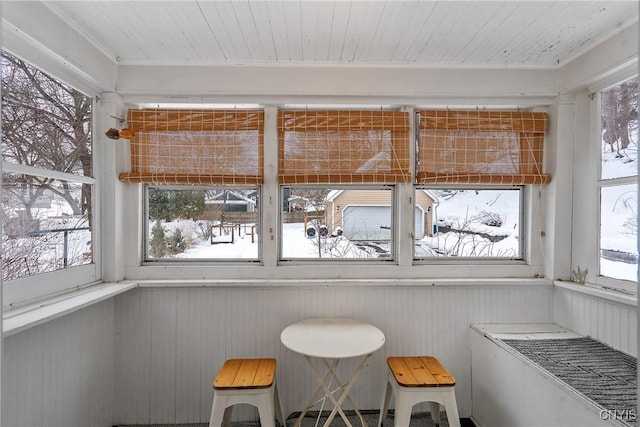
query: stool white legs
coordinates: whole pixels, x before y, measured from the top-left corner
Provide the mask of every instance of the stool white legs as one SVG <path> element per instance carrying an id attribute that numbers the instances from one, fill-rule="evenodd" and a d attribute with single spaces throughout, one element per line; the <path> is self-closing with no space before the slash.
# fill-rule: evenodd
<path id="1" fill-rule="evenodd" d="M 249 404 L 257 407 L 260 419 L 261 426 L 266 427 L 275 427 L 275 418 L 284 426 L 285 426 L 281 404 L 275 382 L 271 387 L 259 389 L 243 389 L 215 390 L 209 427 L 214 427 L 229 426 L 232 412 L 232 406 L 240 403 Z"/>
<path id="2" fill-rule="evenodd" d="M 415 404 L 423 402 L 430 402 L 431 415 L 436 425 L 440 425 L 440 418 L 439 405 L 443 405 L 447 415 L 448 422 L 450 427 L 460 427 L 460 423 L 454 391 L 454 387 L 403 387 L 398 384 L 391 374 L 390 374 L 382 401 L 380 415 L 378 425 L 382 426 L 388 410 L 391 396 L 394 393 L 395 402 L 394 427 L 409 427 L 412 409 Z"/>

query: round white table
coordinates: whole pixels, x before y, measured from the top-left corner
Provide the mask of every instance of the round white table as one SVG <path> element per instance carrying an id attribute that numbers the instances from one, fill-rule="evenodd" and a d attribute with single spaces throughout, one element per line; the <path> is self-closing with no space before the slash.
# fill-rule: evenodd
<path id="1" fill-rule="evenodd" d="M 353 427 L 341 407 L 344 401 L 348 401 L 360 419 L 362 426 L 366 425 L 360 412 L 349 395 L 351 389 L 363 370 L 368 364 L 372 354 L 384 345 L 385 335 L 375 326 L 352 319 L 342 318 L 317 318 L 303 320 L 286 327 L 281 334 L 281 341 L 285 347 L 304 356 L 319 385 L 300 415 L 295 425 L 299 426 L 307 411 L 321 401 L 328 398 L 334 406 L 323 426 L 329 426 L 337 412 L 348 426 Z M 335 373 L 340 360 L 361 357 L 362 361 L 347 382 L 342 382 Z M 320 359 L 325 369 L 323 374 L 317 367 L 313 359 Z M 337 400 L 333 395 L 341 389 L 342 393 Z M 335 382 L 337 386 L 335 390 L 330 390 L 331 382 Z"/>

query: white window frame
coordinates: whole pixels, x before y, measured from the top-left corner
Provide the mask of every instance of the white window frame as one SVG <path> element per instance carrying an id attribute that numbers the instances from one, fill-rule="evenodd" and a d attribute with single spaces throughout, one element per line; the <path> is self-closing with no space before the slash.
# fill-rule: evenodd
<path id="1" fill-rule="evenodd" d="M 530 209 L 531 203 L 528 203 L 529 200 L 527 188 L 532 186 L 519 185 L 517 186 L 496 186 L 456 185 L 414 185 L 414 192 L 421 189 L 484 190 L 510 190 L 519 189 L 519 217 L 518 221 L 520 228 L 519 250 L 520 254 L 519 258 L 496 257 L 416 257 L 415 248 L 413 251 L 414 264 L 458 264 L 471 265 L 500 264 L 510 264 L 515 265 L 522 264 L 526 264 L 530 257 L 531 228 L 527 219 L 529 217 L 527 209 Z"/>
<path id="2" fill-rule="evenodd" d="M 216 283 L 243 280 L 252 281 L 257 279 L 260 283 L 285 282 L 299 283 L 309 280 L 336 280 L 354 278 L 383 281 L 387 284 L 389 280 L 438 278 L 449 277 L 453 280 L 473 278 L 519 278 L 544 277 L 544 239 L 541 235 L 544 225 L 542 197 L 546 187 L 539 185 L 524 185 L 523 198 L 526 207 L 523 211 L 526 241 L 524 251 L 525 261 L 482 260 L 474 261 L 414 262 L 411 236 L 414 230 L 414 195 L 415 187 L 413 183 L 398 183 L 388 186 L 393 188 L 393 252 L 393 260 L 343 259 L 311 259 L 281 260 L 281 225 L 282 187 L 295 187 L 295 184 L 282 184 L 278 182 L 277 170 L 279 145 L 276 119 L 279 106 L 266 106 L 265 111 L 265 172 L 264 183 L 260 186 L 262 203 L 260 213 L 262 232 L 260 245 L 261 262 L 222 262 L 205 260 L 200 262 L 182 263 L 144 262 L 142 248 L 144 213 L 144 192 L 142 186 L 125 184 L 127 210 L 137 212 L 136 221 L 126 228 L 125 245 L 130 256 L 125 256 L 125 277 L 130 280 L 172 280 L 188 283 L 192 280 Z M 310 187 L 340 188 L 353 186 L 360 188 L 381 188 L 384 184 L 309 184 Z M 365 268 L 353 268 L 360 264 Z"/>
<path id="3" fill-rule="evenodd" d="M 199 186 L 177 185 L 169 185 L 165 186 L 149 184 L 143 185 L 142 197 L 144 198 L 142 217 L 142 224 L 141 252 L 143 260 L 143 265 L 180 265 L 178 264 L 189 265 L 195 263 L 205 263 L 213 265 L 223 263 L 242 263 L 251 264 L 262 263 L 262 245 L 263 241 L 262 212 L 260 208 L 258 212 L 258 254 L 257 258 L 151 258 L 148 252 L 148 242 L 150 233 L 149 224 L 149 194 L 148 190 L 150 187 L 157 188 L 164 190 L 204 190 L 216 188 L 241 189 L 247 189 L 252 186 L 243 187 L 229 186 Z M 262 186 L 258 185 L 254 187 L 259 193 L 258 199 L 262 201 Z"/>
<path id="4" fill-rule="evenodd" d="M 2 283 L 3 299 L 3 306 L 13 306 L 30 302 L 46 296 L 53 295 L 94 283 L 99 280 L 99 246 L 97 236 L 99 227 L 97 223 L 98 212 L 97 199 L 97 180 L 93 177 L 81 176 L 62 172 L 2 161 L 2 172 L 22 174 L 60 180 L 76 184 L 87 184 L 92 186 L 91 192 L 92 202 L 92 216 L 93 226 L 91 231 L 92 235 L 92 263 L 62 269 L 8 281 Z M 95 159 L 94 151 L 92 148 L 92 155 Z"/>
<path id="5" fill-rule="evenodd" d="M 373 184 L 365 185 L 343 184 L 317 184 L 309 185 L 292 184 L 288 185 L 279 185 L 279 193 L 278 234 L 279 238 L 278 253 L 278 265 L 323 264 L 397 264 L 399 245 L 397 238 L 398 221 L 397 217 L 398 203 L 397 189 L 396 185 L 377 185 Z M 381 190 L 390 191 L 391 205 L 391 228 L 390 232 L 391 236 L 390 247 L 392 251 L 391 257 L 387 258 L 375 258 L 371 259 L 365 258 L 285 258 L 283 255 L 283 225 L 281 208 L 283 203 L 282 197 L 284 188 L 295 188 L 304 189 L 325 188 L 335 190 Z"/>
<path id="6" fill-rule="evenodd" d="M 78 184 L 87 184 L 92 186 L 91 192 L 92 202 L 92 263 L 71 267 L 8 281 L 0 281 L 2 289 L 2 306 L 9 308 L 18 307 L 78 289 L 90 286 L 100 282 L 101 278 L 100 213 L 100 181 L 95 177 L 100 176 L 102 168 L 97 162 L 96 131 L 96 100 L 94 94 L 89 94 L 87 90 L 74 85 L 40 67 L 36 62 L 25 59 L 32 66 L 48 74 L 81 92 L 92 99 L 91 115 L 92 131 L 92 166 L 93 176 L 83 176 L 3 161 L 1 162 L 0 173 L 18 173 L 56 179 Z M 70 81 L 76 81 L 73 75 L 65 75 Z"/>
<path id="7" fill-rule="evenodd" d="M 602 179 L 602 162 L 601 155 L 602 151 L 601 147 L 602 143 L 602 119 L 601 115 L 602 109 L 602 92 L 626 81 L 638 76 L 637 70 L 633 73 L 627 73 L 623 75 L 617 74 L 606 79 L 591 88 L 591 92 L 596 102 L 592 102 L 590 113 L 591 118 L 593 119 L 591 145 L 597 161 L 597 167 L 593 177 L 594 183 L 595 200 L 596 226 L 594 231 L 596 244 L 595 251 L 589 270 L 595 272 L 594 277 L 595 284 L 606 289 L 618 290 L 637 295 L 638 287 L 638 281 L 625 280 L 600 275 L 600 252 L 601 248 L 600 243 L 601 211 L 600 207 L 601 191 L 602 187 L 607 187 L 618 186 L 628 184 L 639 184 L 640 175 L 628 177 L 612 178 Z"/>

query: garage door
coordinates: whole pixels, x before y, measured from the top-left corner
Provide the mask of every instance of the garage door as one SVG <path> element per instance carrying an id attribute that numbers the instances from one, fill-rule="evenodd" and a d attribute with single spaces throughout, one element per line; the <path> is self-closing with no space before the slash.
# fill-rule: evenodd
<path id="1" fill-rule="evenodd" d="M 344 236 L 351 240 L 390 240 L 391 236 L 392 218 L 390 206 L 349 206 L 344 208 L 342 225 Z M 424 223 L 421 210 L 416 207 L 415 219 L 416 235 L 422 235 Z"/>

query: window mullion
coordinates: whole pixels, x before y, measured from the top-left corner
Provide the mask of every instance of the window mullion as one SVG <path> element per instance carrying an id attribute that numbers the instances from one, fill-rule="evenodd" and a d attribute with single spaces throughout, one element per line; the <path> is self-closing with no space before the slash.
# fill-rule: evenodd
<path id="1" fill-rule="evenodd" d="M 265 266 L 276 266 L 278 261 L 279 245 L 280 236 L 278 222 L 281 203 L 278 186 L 278 142 L 277 119 L 278 112 L 276 107 L 264 107 L 264 180 L 262 190 L 261 227 L 261 258 Z"/>
<path id="2" fill-rule="evenodd" d="M 3 161 L 2 164 L 2 168 L 3 172 L 15 173 L 41 177 L 57 179 L 63 181 L 92 185 L 96 183 L 96 179 L 89 176 L 78 175 L 61 172 L 53 170 L 43 169 L 27 165 L 19 164 Z"/>

